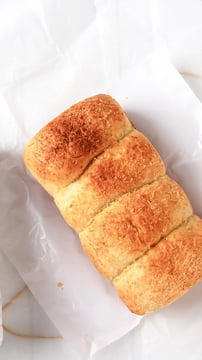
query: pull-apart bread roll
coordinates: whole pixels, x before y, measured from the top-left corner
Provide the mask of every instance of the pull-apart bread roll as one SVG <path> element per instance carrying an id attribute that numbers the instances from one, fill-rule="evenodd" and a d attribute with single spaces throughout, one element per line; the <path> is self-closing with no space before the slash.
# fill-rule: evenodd
<path id="1" fill-rule="evenodd" d="M 139 314 L 144 314 L 159 309 L 172 302 L 181 296 L 202 278 L 202 220 L 194 215 L 189 218 L 186 222 L 163 239 L 155 246 L 143 256 L 125 269 L 120 275 L 115 278 L 113 282 L 119 294 L 122 299 L 132 312 Z"/>
<path id="2" fill-rule="evenodd" d="M 165 174 L 165 168 L 157 152 L 145 137 L 140 133 L 134 129 L 129 135 L 125 137 L 112 147 L 104 151 L 89 167 L 77 181 L 75 181 L 67 187 L 61 189 L 55 197 L 55 201 L 66 221 L 79 232 L 89 224 L 97 213 L 104 207 L 119 196 L 130 191 L 137 189 L 143 185 L 153 182 L 156 179 Z"/>
<path id="3" fill-rule="evenodd" d="M 192 213 L 192 209 L 186 196 L 180 187 L 172 180 L 165 175 L 150 185 L 146 185 L 138 190 L 124 195 L 107 207 L 97 215 L 95 217 L 91 224 L 80 233 L 81 242 L 84 249 L 100 272 L 108 278 L 112 279 L 120 273 L 129 265 L 140 257 L 161 239 L 185 221 Z"/>
<path id="4" fill-rule="evenodd" d="M 135 129 L 117 102 L 108 95 L 96 95 L 74 105 L 50 122 L 36 134 L 27 146 L 24 153 L 25 164 L 41 185 L 49 192 L 68 224 L 78 232 L 84 250 L 96 267 L 104 276 L 112 281 L 121 298 L 132 312 L 143 314 L 166 306 L 182 295 L 202 279 L 202 220 L 194 215 L 189 200 L 180 186 L 165 174 L 165 167 L 159 155 L 147 138 Z"/>
<path id="5" fill-rule="evenodd" d="M 38 181 L 53 197 L 61 189 L 67 186 L 80 176 L 90 162 L 98 155 L 121 139 L 133 130 L 132 125 L 117 102 L 107 95 L 99 95 L 87 99 L 74 105 L 50 122 L 43 128 L 39 132 L 30 142 L 27 146 L 24 153 L 24 159 L 27 166 Z"/>

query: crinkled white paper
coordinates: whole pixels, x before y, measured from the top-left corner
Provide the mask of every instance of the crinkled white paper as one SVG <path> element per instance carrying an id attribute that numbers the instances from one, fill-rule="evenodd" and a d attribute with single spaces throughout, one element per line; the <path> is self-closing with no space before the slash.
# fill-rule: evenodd
<path id="1" fill-rule="evenodd" d="M 198 75 L 202 74 L 202 63 L 201 59 L 202 47 L 202 43 L 201 39 L 202 33 L 202 0 L 171 0 L 167 1 L 157 0 L 151 0 L 152 18 L 153 40 L 157 48 L 164 48 L 174 64 L 181 72 L 187 73 L 193 73 L 194 75 Z"/>
<path id="2" fill-rule="evenodd" d="M 62 1 L 38 1 L 30 3 L 20 0 L 17 5 L 12 1 L 10 20 L 5 21 L 2 12 L 0 16 L 0 22 L 3 46 L 0 59 L 0 105 L 1 109 L 0 132 L 1 136 L 0 151 L 0 189 L 1 193 L 0 222 L 0 246 L 15 266 L 42 307 L 71 346 L 83 353 L 84 358 L 124 335 L 138 324 L 141 318 L 130 313 L 119 299 L 110 282 L 101 277 L 84 254 L 77 236 L 64 221 L 49 196 L 24 168 L 22 157 L 23 148 L 32 136 L 46 123 L 76 101 L 97 93 L 104 92 L 112 95 L 118 100 L 136 127 L 144 132 L 157 148 L 165 161 L 169 172 L 186 190 L 197 213 L 202 216 L 202 105 L 169 62 L 159 54 L 149 55 L 152 49 L 150 13 L 149 1 L 142 1 L 141 12 L 149 16 L 136 16 L 136 22 L 128 7 L 130 0 L 124 2 L 110 1 L 88 1 L 78 10 L 78 2 Z M 134 35 L 128 41 L 124 35 L 126 29 L 125 16 L 129 19 L 127 25 Z M 202 301 L 196 302 L 197 314 L 201 314 Z M 180 323 L 182 314 L 175 320 Z"/>

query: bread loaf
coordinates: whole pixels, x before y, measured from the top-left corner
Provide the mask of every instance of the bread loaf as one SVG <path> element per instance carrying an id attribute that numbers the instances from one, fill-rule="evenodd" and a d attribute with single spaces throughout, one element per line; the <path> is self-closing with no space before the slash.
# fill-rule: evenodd
<path id="1" fill-rule="evenodd" d="M 146 137 L 135 129 L 117 102 L 108 95 L 97 95 L 75 104 L 53 120 L 37 133 L 27 146 L 24 153 L 25 164 L 38 181 L 51 195 L 67 223 L 78 232 L 84 250 L 99 271 L 112 282 L 121 298 L 132 312 L 143 314 L 166 306 L 183 294 L 202 279 L 202 220 L 194 215 L 189 200 L 180 186 L 165 174 L 165 167 L 159 155 Z"/>

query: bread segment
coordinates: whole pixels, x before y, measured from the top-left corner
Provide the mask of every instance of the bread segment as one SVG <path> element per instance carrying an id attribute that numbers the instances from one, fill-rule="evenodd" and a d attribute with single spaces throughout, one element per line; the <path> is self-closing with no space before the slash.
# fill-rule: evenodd
<path id="1" fill-rule="evenodd" d="M 41 184 L 53 197 L 60 188 L 66 186 L 79 177 L 90 161 L 96 156 L 101 153 L 108 147 L 113 145 L 116 141 L 121 139 L 134 128 L 119 105 L 114 99 L 107 95 L 96 95 L 80 102 L 74 105 L 50 122 L 35 135 L 27 146 L 24 153 L 24 160 L 26 165 Z"/>
<path id="2" fill-rule="evenodd" d="M 67 187 L 61 189 L 55 196 L 55 201 L 63 216 L 68 223 L 79 232 L 83 230 L 93 219 L 96 214 L 105 206 L 118 197 L 128 192 L 136 189 L 144 185 L 152 182 L 156 179 L 165 174 L 165 167 L 159 155 L 152 145 L 144 135 L 134 129 L 131 133 L 113 147 L 107 150 L 97 159 L 90 166 L 79 179 L 71 184 Z"/>
<path id="3" fill-rule="evenodd" d="M 148 249 L 166 235 L 185 221 L 192 213 L 192 208 L 188 199 L 181 187 L 173 180 L 166 175 L 150 185 L 143 186 L 140 190 L 124 195 L 101 212 L 96 216 L 92 223 L 79 234 L 82 245 L 85 251 L 99 271 L 109 279 L 112 279 L 138 258 L 144 254 Z"/>
<path id="4" fill-rule="evenodd" d="M 144 314 L 161 308 L 171 303 L 186 292 L 200 280 L 202 279 L 202 220 L 196 216 L 192 216 L 188 222 L 174 231 L 166 238 L 162 240 L 146 254 L 130 266 L 114 279 L 113 283 L 121 298 L 131 311 L 137 314 Z"/>

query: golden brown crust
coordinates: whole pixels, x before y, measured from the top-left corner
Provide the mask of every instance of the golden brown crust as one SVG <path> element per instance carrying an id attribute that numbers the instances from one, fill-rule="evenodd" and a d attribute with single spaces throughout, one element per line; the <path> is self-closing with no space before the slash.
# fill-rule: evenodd
<path id="1" fill-rule="evenodd" d="M 165 167 L 158 153 L 144 135 L 135 130 L 117 144 L 111 148 L 106 150 L 100 157 L 95 160 L 79 179 L 68 186 L 60 190 L 55 197 L 55 201 L 66 221 L 79 232 L 91 222 L 93 218 L 101 209 L 119 196 L 132 190 L 136 189 L 145 184 L 150 183 L 161 176 L 165 174 Z"/>
<path id="2" fill-rule="evenodd" d="M 97 215 L 91 225 L 86 228 L 79 234 L 83 248 L 99 271 L 108 278 L 112 279 L 120 273 L 123 269 L 145 253 L 150 247 L 178 226 L 192 214 L 192 209 L 188 199 L 180 186 L 166 175 L 150 185 L 143 186 L 141 189 L 124 195 Z"/>
<path id="3" fill-rule="evenodd" d="M 61 187 L 66 186 L 78 177 L 93 158 L 102 152 L 108 147 L 131 131 L 133 127 L 117 102 L 109 96 L 100 94 L 89 98 L 74 105 L 57 117 L 38 132 L 26 147 L 24 154 L 24 160 L 27 167 L 48 192 L 52 195 Z"/>
<path id="4" fill-rule="evenodd" d="M 145 255 L 121 273 L 113 282 L 121 298 L 132 312 L 139 314 L 144 314 L 161 308 L 171 303 L 186 292 L 199 281 L 202 280 L 202 220 L 196 216 L 192 216 L 187 223 L 174 231 L 166 238 L 161 241 Z"/>

